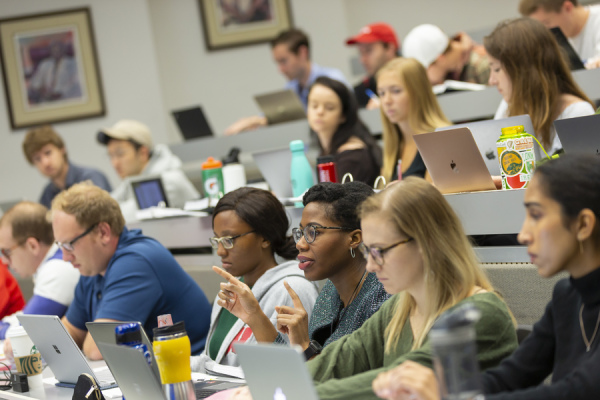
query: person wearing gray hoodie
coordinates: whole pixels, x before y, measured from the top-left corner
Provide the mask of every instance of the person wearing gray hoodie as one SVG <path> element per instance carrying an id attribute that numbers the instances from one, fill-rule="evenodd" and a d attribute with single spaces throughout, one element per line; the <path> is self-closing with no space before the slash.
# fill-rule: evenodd
<path id="1" fill-rule="evenodd" d="M 160 177 L 170 207 L 182 208 L 186 201 L 196 199 L 201 196 L 183 172 L 181 160 L 171 152 L 167 145 L 161 144 L 154 145 L 150 131 L 146 125 L 134 120 L 121 120 L 111 127 L 102 129 L 96 136 L 99 143 L 106 145 L 111 162 L 117 173 L 123 180 L 111 193 L 112 197 L 116 199 L 119 203 L 126 222 L 135 221 L 135 215 L 138 208 L 134 193 L 131 186 L 131 179 L 143 177 Z"/>

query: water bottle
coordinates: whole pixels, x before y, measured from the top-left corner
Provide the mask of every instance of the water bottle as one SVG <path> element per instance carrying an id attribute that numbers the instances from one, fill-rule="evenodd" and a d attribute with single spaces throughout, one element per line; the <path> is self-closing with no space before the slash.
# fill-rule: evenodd
<path id="1" fill-rule="evenodd" d="M 116 344 L 131 347 L 137 349 L 143 353 L 149 365 L 152 366 L 152 356 L 147 346 L 142 342 L 141 327 L 138 323 L 129 323 L 125 324 L 122 324 L 115 327 Z"/>
<path id="2" fill-rule="evenodd" d="M 163 390 L 167 400 L 195 400 L 196 396 L 191 378 L 191 366 L 190 362 L 191 350 L 191 344 L 186 332 L 184 322 L 181 321 L 172 325 L 155 328 L 153 331 L 154 338 L 153 345 L 154 354 L 160 373 Z"/>
<path id="3" fill-rule="evenodd" d="M 247 185 L 245 170 L 242 164 L 240 163 L 239 158 L 240 149 L 234 146 L 223 160 L 222 172 L 224 183 L 224 194 Z"/>
<path id="4" fill-rule="evenodd" d="M 536 160 L 534 146 L 534 137 L 524 131 L 524 126 L 519 126 L 506 127 L 501 129 L 501 135 L 497 141 L 497 149 L 502 181 L 502 189 L 515 189 L 526 188 L 533 175 Z"/>
<path id="5" fill-rule="evenodd" d="M 317 175 L 319 182 L 338 182 L 337 176 L 337 172 L 335 162 L 335 157 L 331 155 L 321 156 L 317 158 Z"/>
<path id="6" fill-rule="evenodd" d="M 221 161 L 216 160 L 212 157 L 208 157 L 207 161 L 202 164 L 202 176 L 204 192 L 209 199 L 209 206 L 217 205 L 215 204 L 222 196 L 224 192 L 224 186 Z"/>
<path id="7" fill-rule="evenodd" d="M 295 140 L 290 142 L 290 149 L 292 154 L 290 174 L 293 196 L 296 197 L 300 196 L 314 184 L 312 170 L 304 151 L 304 144 L 302 140 Z M 302 207 L 302 203 L 300 202 L 295 203 L 296 207 Z"/>
<path id="8" fill-rule="evenodd" d="M 443 400 L 483 400 L 479 369 L 477 356 L 475 324 L 479 319 L 481 315 L 480 311 L 470 302 L 452 311 L 444 314 L 435 322 L 428 336 L 432 345 L 434 369 L 437 375 L 440 388 L 440 395 Z"/>

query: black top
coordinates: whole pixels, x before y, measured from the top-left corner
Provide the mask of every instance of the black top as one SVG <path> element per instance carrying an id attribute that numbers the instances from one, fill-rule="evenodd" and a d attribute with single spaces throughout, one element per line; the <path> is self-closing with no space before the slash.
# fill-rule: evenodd
<path id="1" fill-rule="evenodd" d="M 338 180 L 340 184 L 345 173 L 351 173 L 354 181 L 359 181 L 371 186 L 373 186 L 376 179 L 380 173 L 380 167 L 375 160 L 368 147 L 364 147 L 360 149 L 350 150 L 335 154 L 336 169 Z"/>
<path id="2" fill-rule="evenodd" d="M 419 177 L 424 178 L 427 170 L 419 151 L 417 151 L 416 155 L 408 169 L 402 173 L 402 177 L 405 178 L 409 176 L 415 176 Z M 394 168 L 394 172 L 393 172 L 391 180 L 393 181 L 398 179 L 397 168 Z"/>
<path id="3" fill-rule="evenodd" d="M 600 381 L 598 373 L 600 369 L 600 332 L 597 332 L 588 353 L 582 335 L 579 318 L 581 307 L 584 303 L 583 322 L 588 340 L 592 339 L 600 311 L 600 268 L 579 279 L 570 278 L 559 281 L 554 288 L 552 299 L 546 308 L 543 318 L 535 324 L 532 332 L 512 355 L 506 359 L 496 368 L 486 371 L 482 376 L 484 391 L 486 400 L 564 399 L 575 400 L 600 399 Z M 549 374 L 553 374 L 551 386 L 541 384 Z"/>
<path id="4" fill-rule="evenodd" d="M 354 90 L 357 103 L 360 108 L 365 108 L 370 99 L 366 92 L 367 88 L 371 90 L 375 93 L 377 93 L 377 87 L 375 78 L 372 75 L 371 77 L 367 77 L 363 79 L 360 83 L 354 86 Z"/>

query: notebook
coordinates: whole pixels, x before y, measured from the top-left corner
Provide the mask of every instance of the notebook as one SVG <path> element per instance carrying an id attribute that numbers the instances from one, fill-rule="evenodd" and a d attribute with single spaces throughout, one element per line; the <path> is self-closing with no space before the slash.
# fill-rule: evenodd
<path id="1" fill-rule="evenodd" d="M 304 356 L 297 348 L 270 344 L 251 344 L 235 343 L 234 347 L 239 359 L 253 399 L 275 399 L 298 400 L 318 400 L 313 381 L 306 367 Z"/>
<path id="2" fill-rule="evenodd" d="M 440 131 L 465 127 L 470 129 L 477 146 L 489 172 L 492 175 L 500 175 L 500 168 L 498 158 L 496 143 L 501 134 L 501 129 L 506 127 L 523 125 L 526 133 L 534 135 L 533 126 L 529 115 L 522 115 L 494 120 L 489 120 L 452 125 L 452 126 L 437 128 L 436 131 Z M 540 153 L 536 142 L 536 156 Z"/>
<path id="3" fill-rule="evenodd" d="M 600 114 L 559 120 L 554 121 L 554 125 L 558 136 L 564 149 L 565 153 L 584 153 L 600 155 Z"/>
<path id="4" fill-rule="evenodd" d="M 567 38 L 559 27 L 554 27 L 550 29 L 563 52 L 566 57 L 566 60 L 569 65 L 571 70 L 577 70 L 584 69 L 585 67 L 580 57 L 576 52 Z"/>
<path id="5" fill-rule="evenodd" d="M 54 315 L 20 315 L 16 316 L 50 368 L 58 381 L 57 386 L 74 387 L 81 373 L 88 373 L 94 377 L 102 389 L 116 387 L 116 381 L 108 369 L 94 371 L 90 366 L 85 356 L 74 341 L 58 317 Z"/>
<path id="6" fill-rule="evenodd" d="M 184 139 L 188 140 L 202 137 L 213 136 L 213 132 L 207 120 L 202 108 L 199 106 L 195 106 L 195 107 L 172 111 L 172 115 L 175 120 Z"/>
<path id="7" fill-rule="evenodd" d="M 290 174 L 291 158 L 291 152 L 289 147 L 261 151 L 252 153 L 252 156 L 264 179 L 269 185 L 271 190 L 279 199 L 290 198 L 293 196 Z"/>
<path id="8" fill-rule="evenodd" d="M 452 193 L 488 190 L 495 190 L 496 188 L 469 128 L 464 127 L 414 135 L 415 142 L 435 186 L 443 193 Z"/>
<path id="9" fill-rule="evenodd" d="M 97 343 L 100 351 L 110 369 L 113 373 L 120 388 L 124 396 L 128 400 L 143 400 L 148 399 L 165 400 L 166 396 L 164 394 L 162 385 L 159 377 L 154 374 L 152 368 L 148 366 L 146 358 L 139 350 L 125 346 L 121 346 L 102 342 Z M 229 382 L 221 380 L 197 380 L 193 382 L 195 394 L 197 399 L 203 399 L 217 392 L 241 386 L 240 383 Z"/>
<path id="10" fill-rule="evenodd" d="M 141 323 L 136 321 L 128 321 L 126 322 L 87 322 L 86 325 L 88 331 L 97 345 L 101 343 L 106 344 L 111 344 L 116 345 L 115 328 L 120 325 L 132 322 L 139 324 L 141 328 L 142 341 L 151 351 L 152 349 L 152 343 L 148 337 Z M 153 363 L 152 366 L 152 370 L 157 378 L 159 380 L 160 375 L 153 352 L 150 351 Z"/>
<path id="11" fill-rule="evenodd" d="M 290 89 L 274 92 L 254 96 L 255 100 L 270 124 L 276 124 L 306 118 L 306 113 L 303 105 L 295 92 Z"/>
<path id="12" fill-rule="evenodd" d="M 149 177 L 139 177 L 130 179 L 130 183 L 139 209 L 144 209 L 152 207 L 164 205 L 164 207 L 169 207 L 169 201 L 168 201 L 162 180 L 160 176 Z"/>

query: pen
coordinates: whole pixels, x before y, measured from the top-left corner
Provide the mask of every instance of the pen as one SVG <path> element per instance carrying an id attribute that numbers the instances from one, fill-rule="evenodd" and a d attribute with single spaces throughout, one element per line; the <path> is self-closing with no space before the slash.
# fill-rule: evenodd
<path id="1" fill-rule="evenodd" d="M 378 96 L 370 89 L 368 87 L 365 91 L 366 94 L 372 99 L 376 101 L 380 101 L 379 100 Z"/>

